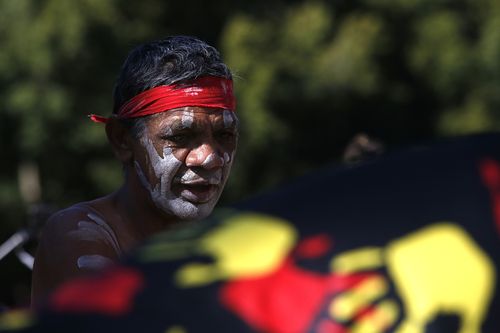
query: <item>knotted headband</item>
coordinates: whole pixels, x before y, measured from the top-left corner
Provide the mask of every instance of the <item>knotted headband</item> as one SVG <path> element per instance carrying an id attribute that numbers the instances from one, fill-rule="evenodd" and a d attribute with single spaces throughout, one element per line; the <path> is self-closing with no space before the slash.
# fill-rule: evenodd
<path id="1" fill-rule="evenodd" d="M 236 103 L 233 93 L 233 87 L 232 80 L 224 78 L 212 76 L 206 76 L 191 81 L 186 84 L 176 84 L 159 86 L 145 91 L 137 95 L 122 105 L 116 114 L 118 118 L 126 119 L 139 117 L 159 113 L 176 108 L 190 106 L 215 108 L 226 109 L 234 112 Z M 91 114 L 89 116 L 92 121 L 100 123 L 106 123 L 109 118 Z"/>

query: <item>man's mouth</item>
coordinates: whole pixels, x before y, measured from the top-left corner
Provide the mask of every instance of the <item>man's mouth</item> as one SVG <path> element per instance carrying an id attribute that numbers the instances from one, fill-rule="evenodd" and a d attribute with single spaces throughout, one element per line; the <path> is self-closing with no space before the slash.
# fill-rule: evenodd
<path id="1" fill-rule="evenodd" d="M 174 185 L 174 190 L 183 198 L 193 203 L 205 203 L 211 201 L 216 195 L 218 191 L 218 185 L 203 181 L 204 182 L 199 182 L 179 183 Z"/>

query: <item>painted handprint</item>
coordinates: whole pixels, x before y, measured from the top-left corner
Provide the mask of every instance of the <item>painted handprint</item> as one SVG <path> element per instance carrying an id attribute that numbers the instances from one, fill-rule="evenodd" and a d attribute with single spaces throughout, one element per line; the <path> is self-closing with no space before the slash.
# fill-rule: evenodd
<path id="1" fill-rule="evenodd" d="M 468 234 L 465 230 L 455 224 L 447 223 L 439 223 L 424 228 L 391 242 L 384 248 L 364 248 L 350 251 L 336 256 L 331 263 L 332 272 L 339 274 L 350 274 L 361 271 L 370 271 L 385 265 L 389 275 L 403 304 L 404 317 L 394 331 L 398 333 L 423 333 L 427 324 L 440 314 L 454 314 L 460 318 L 459 333 L 479 333 L 490 302 L 496 277 L 493 263 Z M 382 332 L 391 321 L 395 323 L 399 310 L 395 302 L 389 298 L 383 299 L 388 287 L 388 281 L 382 277 L 378 277 L 334 299 L 332 303 L 332 314 L 337 320 L 345 321 L 355 316 L 359 310 L 372 304 L 381 319 L 374 320 L 361 326 L 358 321 L 350 332 Z"/>

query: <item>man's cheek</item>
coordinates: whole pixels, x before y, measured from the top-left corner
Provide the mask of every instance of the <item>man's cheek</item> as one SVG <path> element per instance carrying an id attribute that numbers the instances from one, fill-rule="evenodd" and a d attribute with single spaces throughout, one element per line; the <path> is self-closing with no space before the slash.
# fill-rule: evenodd
<path id="1" fill-rule="evenodd" d="M 224 186 L 226 182 L 229 177 L 230 172 L 232 167 L 233 161 L 233 157 L 232 155 L 228 155 L 224 154 L 224 158 L 225 162 L 224 165 L 222 169 L 222 183 Z M 227 158 L 227 163 L 226 161 Z"/>
<path id="2" fill-rule="evenodd" d="M 171 148 L 171 153 L 175 159 L 181 162 L 185 161 L 186 158 L 189 152 L 188 149 L 182 148 Z"/>
<path id="3" fill-rule="evenodd" d="M 233 162 L 236 151 L 236 149 L 235 149 L 228 151 L 224 152 L 223 156 L 224 162 L 224 164 L 229 166 L 229 168 L 230 168 Z"/>

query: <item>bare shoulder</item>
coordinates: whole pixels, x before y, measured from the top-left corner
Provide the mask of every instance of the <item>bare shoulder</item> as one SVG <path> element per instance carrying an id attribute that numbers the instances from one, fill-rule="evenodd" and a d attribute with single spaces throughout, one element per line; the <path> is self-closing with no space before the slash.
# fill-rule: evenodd
<path id="1" fill-rule="evenodd" d="M 91 271 L 99 270 L 117 260 L 120 254 L 119 244 L 113 231 L 99 212 L 84 204 L 78 204 L 57 212 L 50 217 L 42 231 L 36 255 L 33 276 L 33 295 L 45 294 L 49 290 L 72 277 Z"/>
<path id="2" fill-rule="evenodd" d="M 50 217 L 42 231 L 40 246 L 59 251 L 64 250 L 70 250 L 78 252 L 85 251 L 90 253 L 95 252 L 104 252 L 115 259 L 121 252 L 119 243 L 113 230 L 102 215 L 91 206 L 85 203 L 80 203 L 57 212 Z"/>
<path id="3" fill-rule="evenodd" d="M 50 216 L 45 225 L 42 231 L 42 237 L 48 237 L 57 240 L 59 236 L 78 229 L 78 222 L 88 219 L 88 212 L 84 209 L 78 204 L 59 211 Z"/>

